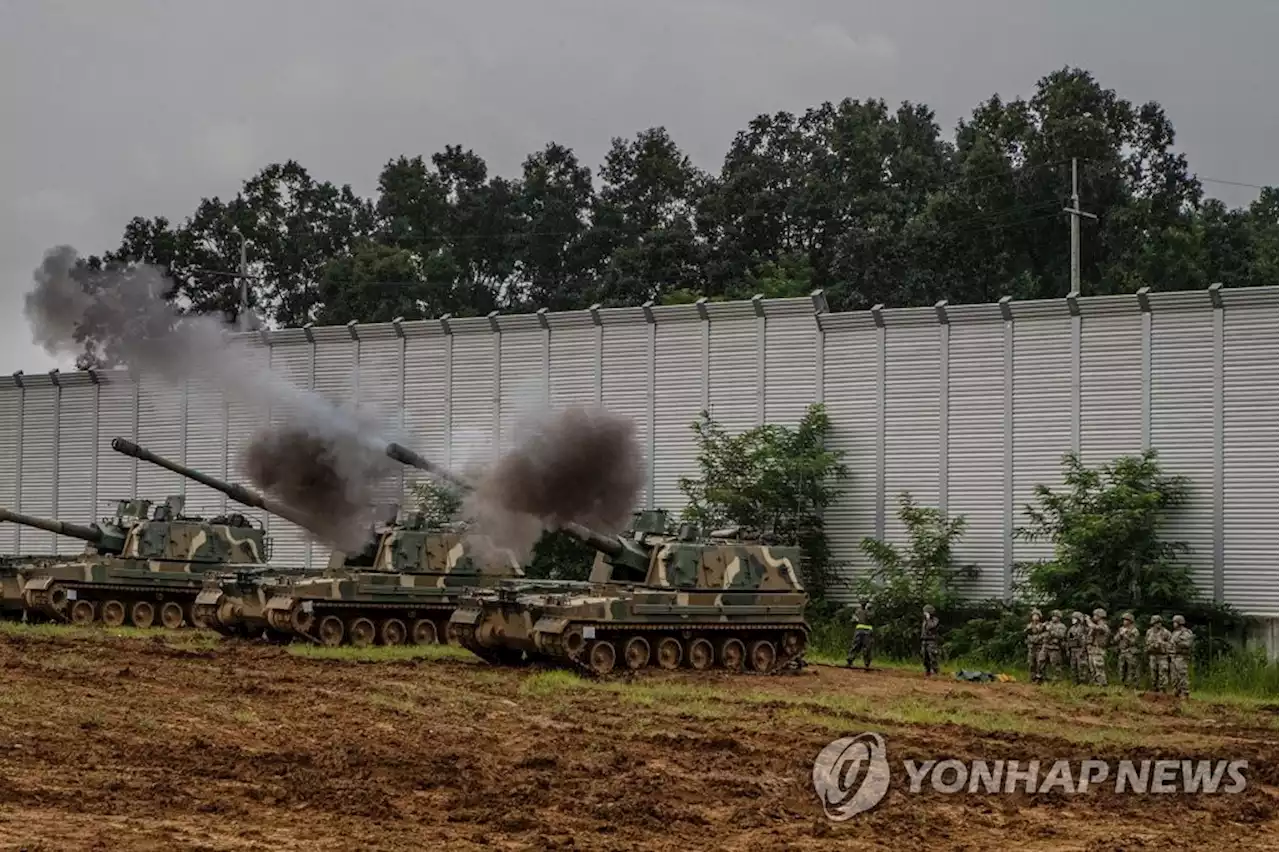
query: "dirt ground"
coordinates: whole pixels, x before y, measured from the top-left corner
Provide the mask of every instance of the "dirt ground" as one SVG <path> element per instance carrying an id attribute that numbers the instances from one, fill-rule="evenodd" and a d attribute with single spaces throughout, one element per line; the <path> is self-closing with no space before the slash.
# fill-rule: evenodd
<path id="1" fill-rule="evenodd" d="M 852 671 L 814 666 L 798 674 L 767 677 L 657 673 L 598 682 L 568 674 L 494 669 L 460 654 L 427 660 L 323 659 L 256 645 L 187 637 L 113 638 L 104 633 L 10 630 L 0 633 L 0 849 L 613 849 L 619 850 L 926 849 L 1273 849 L 1277 848 L 1277 708 L 1150 700 L 1122 693 L 934 680 L 907 671 Z M 1132 795 L 1098 787 L 1081 795 L 909 792 L 903 759 L 1247 758 L 1247 789 L 1235 795 Z M 888 795 L 878 806 L 842 824 L 827 820 L 811 783 L 812 760 L 829 741 L 865 731 L 884 734 L 894 775 Z"/>

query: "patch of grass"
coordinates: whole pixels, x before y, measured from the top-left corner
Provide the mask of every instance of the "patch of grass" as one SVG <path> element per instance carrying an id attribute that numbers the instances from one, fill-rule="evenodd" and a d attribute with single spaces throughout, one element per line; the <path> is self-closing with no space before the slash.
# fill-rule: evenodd
<path id="1" fill-rule="evenodd" d="M 247 708 L 244 708 L 233 711 L 231 715 L 234 720 L 239 723 L 245 725 L 255 725 L 261 722 L 260 717 L 251 709 Z"/>
<path id="2" fill-rule="evenodd" d="M 587 681 L 571 671 L 557 670 L 548 670 L 533 674 L 523 679 L 519 688 L 520 694 L 538 697 L 547 697 L 558 694 L 585 690 L 598 686 L 593 682 Z"/>
<path id="3" fill-rule="evenodd" d="M 448 645 L 426 645 L 374 646 L 359 648 L 348 646 L 330 647 L 305 643 L 292 643 L 287 648 L 288 653 L 305 658 L 352 661 L 387 661 L 424 659 L 428 660 L 447 659 L 476 660 L 473 654 L 459 647 Z"/>
<path id="4" fill-rule="evenodd" d="M 420 715 L 423 711 L 421 706 L 404 698 L 379 692 L 372 692 L 364 696 L 365 701 L 375 707 L 392 710 L 392 711 L 409 715 Z"/>

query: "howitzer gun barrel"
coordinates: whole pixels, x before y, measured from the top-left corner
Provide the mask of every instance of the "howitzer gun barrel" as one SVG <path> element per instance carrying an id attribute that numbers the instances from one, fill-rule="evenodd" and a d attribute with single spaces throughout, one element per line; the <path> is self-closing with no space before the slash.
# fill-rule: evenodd
<path id="1" fill-rule="evenodd" d="M 392 442 L 386 445 L 385 452 L 387 456 L 398 462 L 424 471 L 436 478 L 445 481 L 466 491 L 470 491 L 472 487 L 469 483 L 457 475 L 438 465 L 428 460 L 419 454 L 396 442 Z"/>
<path id="2" fill-rule="evenodd" d="M 113 450 L 159 466 L 216 490 L 242 505 L 258 508 L 289 521 L 305 529 L 310 529 L 309 523 L 291 509 L 239 484 L 225 482 L 159 455 L 131 441 L 116 436 L 111 445 Z"/>
<path id="3" fill-rule="evenodd" d="M 593 548 L 604 553 L 609 557 L 614 558 L 620 556 L 624 550 L 623 544 L 615 537 L 604 535 L 574 522 L 569 522 L 561 525 L 560 530 L 573 536 Z"/>
<path id="4" fill-rule="evenodd" d="M 11 511 L 7 509 L 0 508 L 0 521 L 6 521 L 45 530 L 53 533 L 83 540 L 96 545 L 101 544 L 110 537 L 97 527 L 85 526 L 67 522 L 42 518 Z"/>

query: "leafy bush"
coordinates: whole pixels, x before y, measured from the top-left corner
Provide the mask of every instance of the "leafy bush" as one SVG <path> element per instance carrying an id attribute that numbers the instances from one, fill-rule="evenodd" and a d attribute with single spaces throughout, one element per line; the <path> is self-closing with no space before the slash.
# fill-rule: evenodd
<path id="1" fill-rule="evenodd" d="M 976 575 L 976 565 L 958 566 L 953 563 L 953 544 L 964 535 L 966 524 L 964 517 L 949 518 L 937 508 L 919 506 L 907 492 L 899 496 L 898 516 L 906 528 L 908 544 L 902 547 L 869 537 L 862 540 L 861 549 L 877 566 L 871 573 L 854 582 L 855 599 L 871 601 L 878 653 L 893 657 L 913 656 L 919 652 L 919 630 L 923 606 L 931 603 L 944 623 L 951 624 L 961 604 L 956 582 Z"/>
<path id="2" fill-rule="evenodd" d="M 413 484 L 411 491 L 418 510 L 423 513 L 427 524 L 431 526 L 443 525 L 454 521 L 462 507 L 463 495 L 456 486 L 429 479 Z"/>
<path id="3" fill-rule="evenodd" d="M 802 580 L 813 599 L 824 600 L 830 581 L 830 552 L 821 513 L 842 494 L 837 484 L 849 476 L 843 453 L 824 447 L 831 423 L 822 404 L 811 405 L 795 429 L 768 423 L 737 435 L 729 435 L 705 410 L 693 425 L 698 449 L 699 477 L 681 477 L 679 487 L 688 499 L 684 519 L 710 528 L 736 525 L 759 534 L 769 534 L 783 541 L 795 542 L 803 549 Z"/>

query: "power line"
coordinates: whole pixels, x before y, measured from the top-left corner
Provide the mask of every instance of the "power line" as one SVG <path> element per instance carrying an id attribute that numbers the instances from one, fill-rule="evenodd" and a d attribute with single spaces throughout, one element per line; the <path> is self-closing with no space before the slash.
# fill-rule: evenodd
<path id="1" fill-rule="evenodd" d="M 1195 176 L 1201 183 L 1208 183 L 1250 188 L 1261 190 L 1271 188 L 1275 188 L 1275 184 L 1269 185 L 1264 185 L 1206 177 Z"/>

